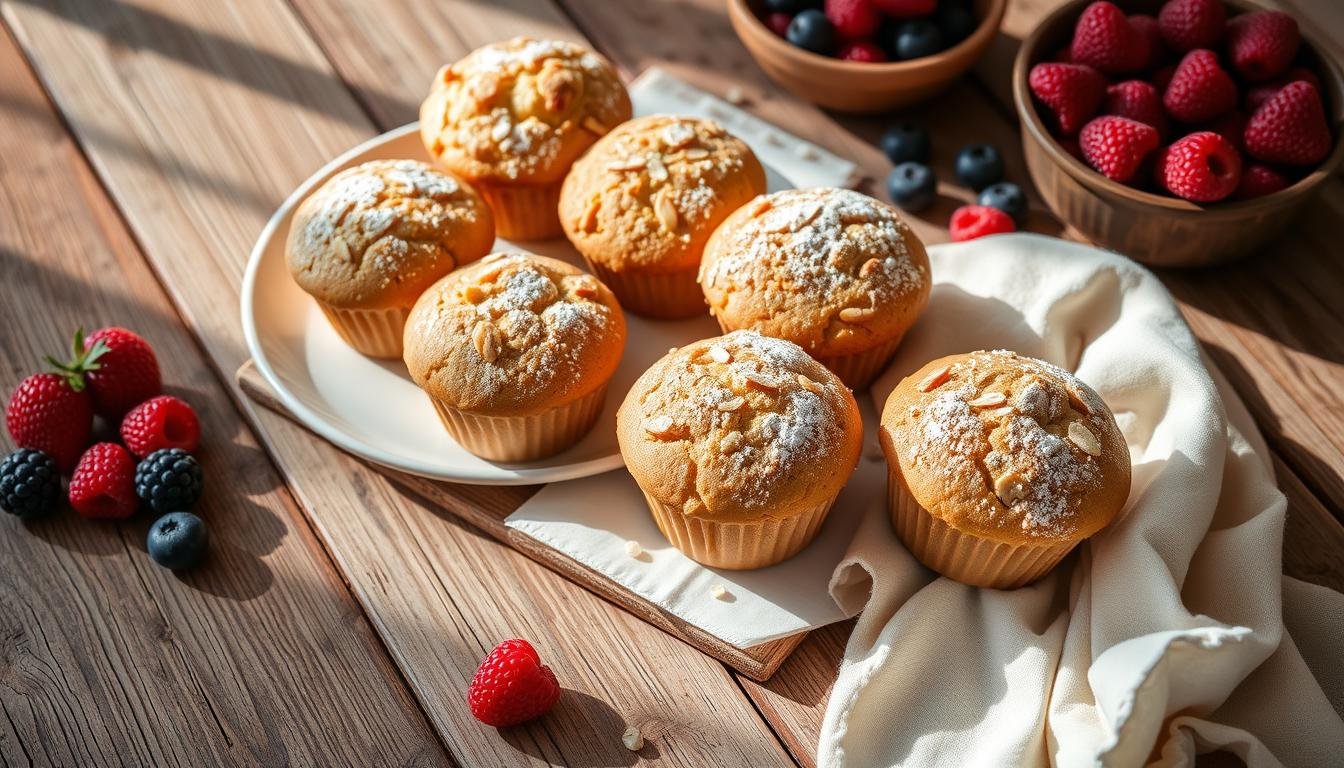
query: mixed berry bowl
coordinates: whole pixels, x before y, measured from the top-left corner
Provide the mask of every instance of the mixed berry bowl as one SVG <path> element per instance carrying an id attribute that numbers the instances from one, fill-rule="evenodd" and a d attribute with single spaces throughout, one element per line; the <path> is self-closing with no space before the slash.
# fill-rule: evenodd
<path id="1" fill-rule="evenodd" d="M 1028 169 L 1043 199 L 1062 220 L 1093 241 L 1155 267 L 1191 267 L 1222 263 L 1257 251 L 1277 236 L 1344 161 L 1344 79 L 1339 66 L 1296 20 L 1239 0 L 1073 0 L 1049 15 L 1022 44 L 1013 70 L 1013 92 Z M 1105 95 L 1095 104 L 1098 74 Z M 1129 53 L 1129 43 L 1137 43 L 1142 53 Z"/>
<path id="2" fill-rule="evenodd" d="M 937 8 L 943 3 L 964 6 L 972 23 L 950 40 L 944 26 L 940 44 L 933 13 L 927 18 L 896 18 L 873 10 L 873 29 L 846 35 L 846 21 L 837 17 L 838 24 L 827 23 L 826 17 L 836 18 L 836 8 L 861 10 L 884 3 L 900 5 L 899 0 L 842 0 L 825 3 L 815 0 L 797 0 L 782 3 L 777 0 L 728 0 L 728 12 L 734 30 L 755 60 L 775 82 L 804 99 L 828 109 L 849 113 L 876 113 L 922 101 L 943 90 L 973 65 L 996 35 L 1008 0 L 925 0 L 930 7 Z M 780 12 L 771 17 L 774 6 L 788 5 L 793 28 L 772 29 L 770 23 L 785 22 Z M 896 24 L 910 27 L 898 40 L 885 41 L 888 26 Z"/>

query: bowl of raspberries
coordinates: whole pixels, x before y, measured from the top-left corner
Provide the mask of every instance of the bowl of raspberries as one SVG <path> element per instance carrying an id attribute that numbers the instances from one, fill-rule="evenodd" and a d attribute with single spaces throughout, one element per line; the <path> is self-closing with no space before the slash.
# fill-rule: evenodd
<path id="1" fill-rule="evenodd" d="M 1344 85 L 1339 66 L 1290 14 L 1235 0 L 1075 0 L 1052 13 L 1021 46 L 1014 68 L 1013 91 L 1028 169 L 1044 200 L 1059 217 L 1093 241 L 1155 266 L 1200 266 L 1229 261 L 1260 249 L 1275 237 L 1344 160 L 1344 145 L 1340 141 Z"/>
<path id="2" fill-rule="evenodd" d="M 851 114 L 879 112 L 921 101 L 939 92 L 974 64 L 997 33 L 1007 0 L 728 0 L 728 12 L 734 30 L 755 60 L 777 84 L 822 107 Z"/>

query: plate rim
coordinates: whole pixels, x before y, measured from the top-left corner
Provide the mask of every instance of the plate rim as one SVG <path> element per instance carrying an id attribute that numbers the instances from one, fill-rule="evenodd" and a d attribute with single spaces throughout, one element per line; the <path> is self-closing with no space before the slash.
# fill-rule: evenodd
<path id="1" fill-rule="evenodd" d="M 294 189 L 271 215 L 254 243 L 244 272 L 240 297 L 240 317 L 247 349 L 256 368 L 290 414 L 305 427 L 344 451 L 382 466 L 427 478 L 476 485 L 527 485 L 576 479 L 614 470 L 625 466 L 619 452 L 611 456 L 555 466 L 508 468 L 495 465 L 491 472 L 444 472 L 442 464 L 404 459 L 346 433 L 307 406 L 284 385 L 264 352 L 255 320 L 255 294 L 257 277 L 266 245 L 275 237 L 281 225 L 294 209 L 317 185 L 355 157 L 419 129 L 418 120 L 377 135 L 341 153 L 316 170 Z"/>

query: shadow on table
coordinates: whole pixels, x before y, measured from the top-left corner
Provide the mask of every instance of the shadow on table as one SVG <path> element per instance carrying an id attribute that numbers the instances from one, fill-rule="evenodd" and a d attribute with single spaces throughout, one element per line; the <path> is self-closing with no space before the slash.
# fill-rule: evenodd
<path id="1" fill-rule="evenodd" d="M 500 736 L 515 749 L 545 762 L 555 758 L 559 745 L 552 742 L 544 748 L 539 744 L 538 739 L 550 740 L 547 731 L 590 734 L 594 737 L 587 744 L 589 752 L 581 756 L 562 755 L 568 766 L 633 766 L 639 759 L 648 760 L 656 759 L 660 754 L 655 742 L 657 734 L 646 734 L 644 747 L 635 753 L 623 745 L 621 738 L 627 726 L 626 720 L 605 702 L 583 692 L 571 689 L 563 689 L 559 702 L 536 726 L 499 729 Z"/>

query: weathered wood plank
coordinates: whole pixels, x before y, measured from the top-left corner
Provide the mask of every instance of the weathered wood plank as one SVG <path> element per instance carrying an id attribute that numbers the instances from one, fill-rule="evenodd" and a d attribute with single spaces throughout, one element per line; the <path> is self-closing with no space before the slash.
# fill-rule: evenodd
<path id="1" fill-rule="evenodd" d="M 118 524 L 86 522 L 67 510 L 52 518 L 25 524 L 5 515 L 0 527 L 0 711 L 0 762 L 8 765 L 369 763 L 444 764 L 449 759 L 296 507 L 151 274 L 121 220 L 55 115 L 9 35 L 0 33 L 0 236 L 5 301 L 0 302 L 0 386 L 5 392 L 37 367 L 42 353 L 63 349 L 75 325 L 126 324 L 150 337 L 164 362 L 169 390 L 194 402 L 203 420 L 208 494 L 197 510 L 211 527 L 212 549 L 205 565 L 180 577 L 151 563 L 143 549 L 151 515 Z"/>

